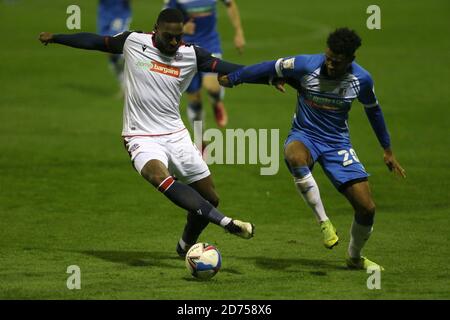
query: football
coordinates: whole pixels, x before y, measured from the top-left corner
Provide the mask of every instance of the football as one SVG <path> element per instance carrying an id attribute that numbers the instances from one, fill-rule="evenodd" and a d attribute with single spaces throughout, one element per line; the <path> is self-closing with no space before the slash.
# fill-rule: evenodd
<path id="1" fill-rule="evenodd" d="M 186 255 L 185 263 L 188 270 L 192 276 L 198 279 L 205 280 L 210 279 L 217 274 L 221 267 L 222 258 L 220 253 L 215 246 L 211 245 L 207 243 L 197 243 L 190 248 Z"/>

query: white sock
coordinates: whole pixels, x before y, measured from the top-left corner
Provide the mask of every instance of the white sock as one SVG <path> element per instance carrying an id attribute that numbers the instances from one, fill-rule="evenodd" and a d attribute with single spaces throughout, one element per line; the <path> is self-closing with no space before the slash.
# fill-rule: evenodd
<path id="1" fill-rule="evenodd" d="M 361 258 L 361 251 L 365 244 L 369 238 L 373 230 L 373 226 L 366 226 L 358 224 L 354 219 L 353 221 L 350 233 L 350 241 L 348 249 L 348 253 L 351 258 Z"/>
<path id="2" fill-rule="evenodd" d="M 179 243 L 180 247 L 184 250 L 188 249 L 187 248 L 187 245 L 185 241 L 181 238 L 180 237 Z"/>
<path id="3" fill-rule="evenodd" d="M 228 217 L 224 217 L 220 222 L 220 224 L 223 228 L 224 227 L 230 223 L 232 219 Z"/>
<path id="4" fill-rule="evenodd" d="M 317 184 L 311 173 L 302 178 L 294 178 L 297 189 L 304 200 L 313 210 L 314 214 L 315 214 L 318 221 L 321 222 L 325 221 L 329 219 L 326 214 L 324 207 L 321 200 L 320 195 L 319 189 Z"/>

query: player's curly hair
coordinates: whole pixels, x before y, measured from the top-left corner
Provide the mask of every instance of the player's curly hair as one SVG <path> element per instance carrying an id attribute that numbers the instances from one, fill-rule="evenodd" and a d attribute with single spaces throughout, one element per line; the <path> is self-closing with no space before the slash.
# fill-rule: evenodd
<path id="1" fill-rule="evenodd" d="M 158 16 L 156 24 L 160 24 L 161 22 L 172 23 L 180 23 L 184 22 L 184 18 L 183 13 L 179 10 L 171 8 L 169 8 L 161 11 Z"/>
<path id="2" fill-rule="evenodd" d="M 353 57 L 356 50 L 361 46 L 362 40 L 355 31 L 345 27 L 343 28 L 338 28 L 328 36 L 327 43 L 328 47 L 333 53 L 338 54 L 343 54 L 348 57 Z"/>

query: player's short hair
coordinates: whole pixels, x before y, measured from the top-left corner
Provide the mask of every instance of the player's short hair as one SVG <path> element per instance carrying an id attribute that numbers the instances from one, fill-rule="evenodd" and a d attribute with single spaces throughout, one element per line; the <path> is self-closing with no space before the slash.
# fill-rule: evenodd
<path id="1" fill-rule="evenodd" d="M 161 22 L 172 23 L 182 23 L 184 22 L 184 18 L 183 13 L 179 10 L 171 8 L 166 9 L 162 10 L 158 16 L 156 24 L 160 24 Z"/>
<path id="2" fill-rule="evenodd" d="M 328 36 L 327 43 L 328 47 L 333 53 L 338 54 L 343 54 L 348 57 L 353 57 L 356 50 L 360 47 L 362 42 L 361 39 L 355 31 L 345 27 L 343 28 L 338 28 Z"/>

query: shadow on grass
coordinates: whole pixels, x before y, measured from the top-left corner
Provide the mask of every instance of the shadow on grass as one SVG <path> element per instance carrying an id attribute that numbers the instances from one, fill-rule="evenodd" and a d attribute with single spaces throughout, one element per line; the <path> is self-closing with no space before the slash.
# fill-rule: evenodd
<path id="1" fill-rule="evenodd" d="M 334 261 L 313 259 L 301 258 L 289 258 L 285 259 L 264 257 L 235 257 L 238 259 L 242 259 L 250 261 L 248 262 L 253 262 L 256 267 L 263 269 L 281 271 L 289 273 L 303 273 L 308 270 L 300 267 L 306 267 L 311 268 L 310 274 L 317 276 L 327 276 L 326 270 L 348 270 L 343 263 L 343 261 L 338 260 Z"/>
<path id="2" fill-rule="evenodd" d="M 173 268 L 177 269 L 185 263 L 182 258 L 180 258 L 174 254 L 163 252 L 156 252 L 134 251 L 112 251 L 90 250 L 80 252 L 80 253 L 102 259 L 108 261 L 116 263 L 124 264 L 129 266 L 140 267 L 156 267 Z M 178 264 L 171 263 L 171 261 L 178 261 L 180 262 L 179 266 Z"/>
<path id="3" fill-rule="evenodd" d="M 133 251 L 108 251 L 88 250 L 80 252 L 80 253 L 102 259 L 111 262 L 123 264 L 134 267 L 157 267 L 177 269 L 185 268 L 185 264 L 184 259 L 177 256 L 177 255 L 165 252 L 155 252 Z M 241 272 L 231 268 L 224 268 L 220 272 L 234 274 L 241 274 Z M 173 261 L 179 262 L 175 264 Z"/>

